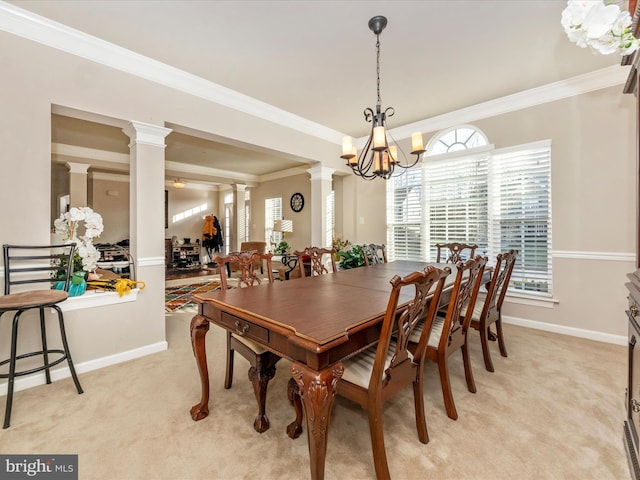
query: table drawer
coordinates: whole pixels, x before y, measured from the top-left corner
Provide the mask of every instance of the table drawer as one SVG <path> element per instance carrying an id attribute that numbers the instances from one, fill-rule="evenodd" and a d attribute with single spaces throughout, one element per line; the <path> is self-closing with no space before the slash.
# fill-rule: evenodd
<path id="1" fill-rule="evenodd" d="M 269 331 L 265 328 L 229 314 L 222 312 L 220 320 L 221 325 L 227 328 L 232 332 L 240 336 L 243 336 L 257 341 L 263 343 L 268 343 L 269 339 Z"/>

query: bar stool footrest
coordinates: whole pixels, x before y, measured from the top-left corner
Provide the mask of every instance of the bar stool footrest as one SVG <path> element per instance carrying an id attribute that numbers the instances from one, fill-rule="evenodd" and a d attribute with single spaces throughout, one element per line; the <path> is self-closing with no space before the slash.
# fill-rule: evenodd
<path id="1" fill-rule="evenodd" d="M 26 375 L 37 372 L 42 371 L 57 365 L 67 359 L 67 357 L 64 351 L 59 349 L 47 349 L 46 354 L 51 355 L 58 354 L 63 356 L 53 361 L 48 362 L 46 365 L 42 365 L 31 369 L 18 372 L 17 370 L 14 375 L 16 377 Z M 44 351 L 37 351 L 20 355 L 16 357 L 16 361 L 26 358 L 45 354 Z M 9 378 L 9 373 L 0 373 L 0 378 Z M 10 359 L 0 362 L 0 366 L 10 363 Z"/>

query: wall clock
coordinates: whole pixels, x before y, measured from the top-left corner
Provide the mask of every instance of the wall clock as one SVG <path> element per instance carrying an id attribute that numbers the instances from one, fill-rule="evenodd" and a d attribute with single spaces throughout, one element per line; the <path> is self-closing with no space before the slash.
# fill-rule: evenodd
<path id="1" fill-rule="evenodd" d="M 302 194 L 300 193 L 294 193 L 291 198 L 290 200 L 290 204 L 291 208 L 294 212 L 299 212 L 303 209 L 304 205 L 304 198 Z"/>

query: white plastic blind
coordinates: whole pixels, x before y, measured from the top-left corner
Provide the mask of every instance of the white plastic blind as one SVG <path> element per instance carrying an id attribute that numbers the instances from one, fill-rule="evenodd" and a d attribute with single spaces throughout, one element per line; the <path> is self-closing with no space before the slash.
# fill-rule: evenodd
<path id="1" fill-rule="evenodd" d="M 431 262 L 436 260 L 436 243 L 457 242 L 479 245 L 478 254 L 487 250 L 488 200 L 488 153 L 483 154 L 432 161 L 427 159 L 424 166 L 425 174 L 427 225 L 429 253 L 428 258 Z"/>
<path id="2" fill-rule="evenodd" d="M 423 196 L 422 189 L 423 174 L 421 168 L 417 167 L 406 171 L 401 175 L 387 181 L 387 246 L 390 260 L 401 259 L 425 260 L 422 209 L 422 200 Z"/>
<path id="3" fill-rule="evenodd" d="M 273 225 L 276 220 L 282 220 L 282 197 L 277 197 L 275 198 L 269 198 L 265 199 L 265 240 L 269 246 L 272 242 L 277 245 L 282 239 L 282 232 L 273 232 Z"/>
<path id="4" fill-rule="evenodd" d="M 508 149 L 498 150 L 493 153 L 490 178 L 492 195 L 497 197 L 493 203 L 494 208 L 491 216 L 490 243 L 489 253 L 495 258 L 498 253 L 513 249 L 518 250 L 518 255 L 511 279 L 510 287 L 516 290 L 550 295 L 552 293 L 551 202 L 550 141 L 544 141 Z"/>

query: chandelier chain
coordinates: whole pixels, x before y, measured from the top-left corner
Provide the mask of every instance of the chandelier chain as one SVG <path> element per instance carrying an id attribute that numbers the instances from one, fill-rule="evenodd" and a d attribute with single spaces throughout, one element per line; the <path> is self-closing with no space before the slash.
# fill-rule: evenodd
<path id="1" fill-rule="evenodd" d="M 380 44 L 379 35 L 376 35 L 377 40 L 376 45 L 376 52 L 377 52 L 376 56 L 377 70 L 376 68 L 377 78 L 377 104 L 381 106 L 380 85 Z"/>

